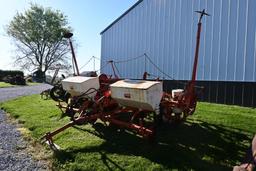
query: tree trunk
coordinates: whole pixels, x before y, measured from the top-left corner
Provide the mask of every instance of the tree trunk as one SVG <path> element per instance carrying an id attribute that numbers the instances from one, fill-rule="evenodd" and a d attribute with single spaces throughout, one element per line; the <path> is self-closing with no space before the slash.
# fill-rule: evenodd
<path id="1" fill-rule="evenodd" d="M 42 72 L 42 76 L 43 82 L 46 82 L 46 70 Z"/>

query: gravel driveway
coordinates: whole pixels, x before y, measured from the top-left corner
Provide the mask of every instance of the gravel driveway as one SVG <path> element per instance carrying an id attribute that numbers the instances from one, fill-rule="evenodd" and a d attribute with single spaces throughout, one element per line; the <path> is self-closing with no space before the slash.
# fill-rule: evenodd
<path id="1" fill-rule="evenodd" d="M 53 86 L 46 84 L 39 84 L 41 85 L 27 86 L 22 86 L 6 88 L 0 88 L 0 102 L 1 102 L 15 98 L 21 96 L 31 95 L 34 94 L 38 94 L 44 90 L 51 88 Z"/>
<path id="2" fill-rule="evenodd" d="M 45 170 L 48 168 L 42 162 L 34 160 L 30 154 L 28 154 L 26 149 L 29 145 L 22 137 L 20 132 L 18 131 L 16 126 L 8 122 L 6 115 L 4 111 L 0 110 L 0 165 L 0 170 L 15 171 L 24 170 Z M 21 96 L 36 94 L 38 94 L 42 91 L 47 89 L 51 87 L 50 85 L 44 84 L 33 86 L 18 87 L 4 88 L 0 88 L 0 102 L 8 100 Z"/>

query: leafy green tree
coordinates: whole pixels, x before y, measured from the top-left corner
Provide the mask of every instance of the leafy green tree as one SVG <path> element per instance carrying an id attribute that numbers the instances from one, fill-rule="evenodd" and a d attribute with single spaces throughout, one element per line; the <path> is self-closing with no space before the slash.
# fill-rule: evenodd
<path id="1" fill-rule="evenodd" d="M 50 8 L 44 8 L 35 4 L 31 4 L 31 7 L 23 13 L 17 13 L 7 27 L 7 34 L 14 39 L 15 44 L 17 49 L 16 50 L 15 63 L 21 67 L 28 70 L 35 69 L 41 72 L 45 75 L 46 71 L 53 69 L 57 65 L 61 65 L 69 69 L 70 67 L 68 55 L 67 55 L 70 50 L 69 45 L 67 40 L 63 39 L 62 34 L 72 29 L 68 25 L 67 17 L 64 14 L 57 10 L 53 10 Z"/>

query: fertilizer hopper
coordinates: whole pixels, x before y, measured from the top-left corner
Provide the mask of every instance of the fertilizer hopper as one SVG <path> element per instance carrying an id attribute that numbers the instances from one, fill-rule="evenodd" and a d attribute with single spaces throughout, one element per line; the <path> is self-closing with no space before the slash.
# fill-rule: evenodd
<path id="1" fill-rule="evenodd" d="M 111 93 L 111 97 L 116 100 L 119 104 L 128 107 L 132 107 L 137 108 L 143 110 L 155 111 L 159 109 L 159 105 L 162 97 L 163 92 L 162 89 L 162 82 L 155 81 L 137 80 L 120 80 L 110 85 Z"/>
<path id="2" fill-rule="evenodd" d="M 95 89 L 96 90 L 99 89 L 99 81 L 98 77 L 90 77 L 77 76 L 73 77 L 70 77 L 63 80 L 62 81 L 62 85 L 64 90 L 65 90 L 71 94 L 71 96 L 78 96 L 83 95 L 86 91 L 86 94 L 90 97 L 94 97 L 96 93 Z M 90 90 L 91 88 L 91 92 Z"/>

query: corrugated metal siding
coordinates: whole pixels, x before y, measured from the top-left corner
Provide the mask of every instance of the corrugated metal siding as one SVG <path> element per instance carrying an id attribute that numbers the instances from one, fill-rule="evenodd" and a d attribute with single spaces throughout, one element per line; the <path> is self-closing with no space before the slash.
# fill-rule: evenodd
<path id="1" fill-rule="evenodd" d="M 256 2 L 255 0 L 155 0 L 144 0 L 108 29 L 102 33 L 101 66 L 105 65 L 106 61 L 111 60 L 117 61 L 124 60 L 136 57 L 146 53 L 154 62 L 158 66 L 163 69 L 166 73 L 179 80 L 190 80 L 194 54 L 198 15 L 193 11 L 204 9 L 212 16 L 203 18 L 203 25 L 201 39 L 200 56 L 198 66 L 198 74 L 197 79 L 202 80 L 225 81 L 256 81 Z M 121 77 L 132 78 L 141 78 L 145 69 L 151 74 L 154 75 L 167 78 L 147 61 L 145 67 L 145 58 L 141 57 L 136 60 L 116 64 L 120 72 Z M 101 72 L 106 73 L 113 74 L 110 66 L 103 68 Z"/>

